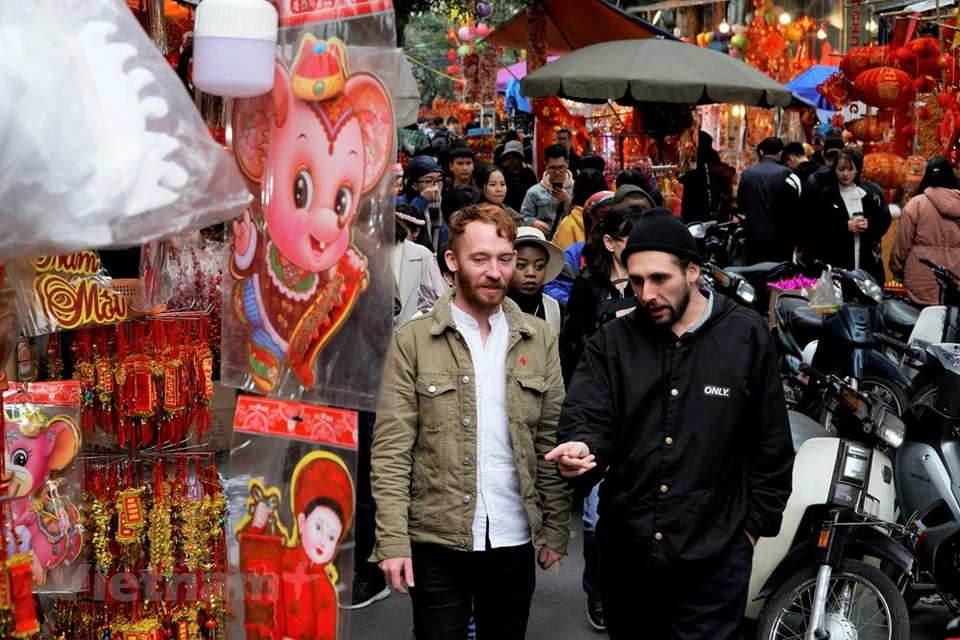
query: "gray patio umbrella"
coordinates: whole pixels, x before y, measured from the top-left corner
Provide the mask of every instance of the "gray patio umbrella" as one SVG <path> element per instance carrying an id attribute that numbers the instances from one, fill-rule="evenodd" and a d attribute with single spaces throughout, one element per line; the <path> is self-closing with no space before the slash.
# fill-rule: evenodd
<path id="1" fill-rule="evenodd" d="M 640 102 L 691 104 L 727 103 L 766 107 L 789 107 L 793 97 L 791 91 L 751 66 L 724 53 L 678 41 L 652 39 L 611 41 L 586 47 L 572 52 L 526 76 L 521 82 L 521 94 L 532 98 L 556 96 L 585 103 L 603 103 L 609 100 L 628 105 Z"/>

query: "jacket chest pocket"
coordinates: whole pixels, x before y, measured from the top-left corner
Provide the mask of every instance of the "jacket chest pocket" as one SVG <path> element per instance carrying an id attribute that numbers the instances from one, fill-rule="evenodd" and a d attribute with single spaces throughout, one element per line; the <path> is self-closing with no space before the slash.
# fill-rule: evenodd
<path id="1" fill-rule="evenodd" d="M 422 376 L 417 379 L 415 386 L 420 410 L 421 428 L 430 431 L 438 430 L 455 419 L 458 409 L 458 402 L 456 390 L 457 385 L 452 376 Z"/>
<path id="2" fill-rule="evenodd" d="M 515 378 L 519 388 L 520 415 L 522 415 L 525 423 L 530 426 L 534 426 L 539 423 L 540 416 L 542 407 L 543 397 L 547 387 L 546 381 L 544 376 L 525 376 Z"/>

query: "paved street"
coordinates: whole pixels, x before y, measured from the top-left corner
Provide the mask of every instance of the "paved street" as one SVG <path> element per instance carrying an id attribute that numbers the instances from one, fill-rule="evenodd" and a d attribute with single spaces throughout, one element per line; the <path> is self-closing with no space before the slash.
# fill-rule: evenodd
<path id="1" fill-rule="evenodd" d="M 558 572 L 538 572 L 538 583 L 534 598 L 527 636 L 528 640 L 600 640 L 606 636 L 593 631 L 586 620 L 585 605 L 586 599 L 579 584 L 583 565 L 579 529 L 580 521 L 578 513 L 574 519 L 577 533 L 571 544 L 571 554 Z M 377 603 L 366 609 L 352 612 L 352 627 L 351 638 L 358 640 L 411 640 L 412 618 L 409 599 L 394 593 L 387 600 Z M 914 612 L 911 640 L 942 640 L 942 631 L 950 617 L 944 608 L 919 605 Z M 637 640 L 647 640 L 639 629 Z M 751 636 L 745 635 L 744 640 Z"/>

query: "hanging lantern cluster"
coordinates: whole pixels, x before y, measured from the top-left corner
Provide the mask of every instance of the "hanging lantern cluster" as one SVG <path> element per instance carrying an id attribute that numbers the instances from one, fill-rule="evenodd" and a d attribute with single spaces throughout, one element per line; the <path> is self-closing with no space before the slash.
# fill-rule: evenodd
<path id="1" fill-rule="evenodd" d="M 774 0 L 753 0 L 754 11 L 747 25 L 729 25 L 724 21 L 716 31 L 697 34 L 696 44 L 740 58 L 755 67 L 782 82 L 788 81 L 812 64 L 809 53 L 814 39 L 822 27 L 807 15 L 795 19 L 781 6 L 774 4 Z"/>
<path id="2" fill-rule="evenodd" d="M 463 68 L 463 59 L 474 52 L 481 53 L 487 50 L 490 46 L 485 43 L 476 41 L 489 35 L 491 29 L 482 19 L 489 17 L 492 12 L 492 4 L 485 2 L 476 4 L 476 14 L 482 21 L 476 20 L 474 16 L 465 15 L 455 11 L 450 12 L 450 19 L 458 26 L 448 28 L 447 37 L 450 47 L 447 53 L 448 66 L 447 73 L 452 76 L 461 76 Z M 457 77 L 457 91 L 461 93 L 464 83 L 463 77 Z M 496 47 L 497 54 L 502 53 L 502 47 Z"/>

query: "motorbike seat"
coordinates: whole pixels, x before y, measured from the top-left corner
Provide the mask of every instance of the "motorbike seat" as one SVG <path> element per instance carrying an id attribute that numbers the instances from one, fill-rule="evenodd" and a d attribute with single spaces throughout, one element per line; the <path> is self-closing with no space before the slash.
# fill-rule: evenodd
<path id="1" fill-rule="evenodd" d="M 784 319 L 788 329 L 801 347 L 819 338 L 824 317 L 811 308 L 805 299 L 781 297 L 777 304 L 782 306 Z"/>
<path id="2" fill-rule="evenodd" d="M 786 264 L 791 264 L 789 263 L 773 262 L 762 262 L 749 265 L 727 267 L 726 270 L 740 275 L 749 280 L 756 279 L 762 279 L 769 274 L 779 270 Z"/>
<path id="3" fill-rule="evenodd" d="M 818 422 L 800 412 L 788 411 L 792 440 L 795 452 L 799 451 L 800 447 L 809 439 L 821 437 L 835 437 L 836 433 L 834 429 L 825 427 Z"/>
<path id="4" fill-rule="evenodd" d="M 908 336 L 912 331 L 916 324 L 920 314 L 919 310 L 901 301 L 893 299 L 888 299 L 883 302 L 881 310 L 881 316 L 884 327 L 903 336 Z"/>

